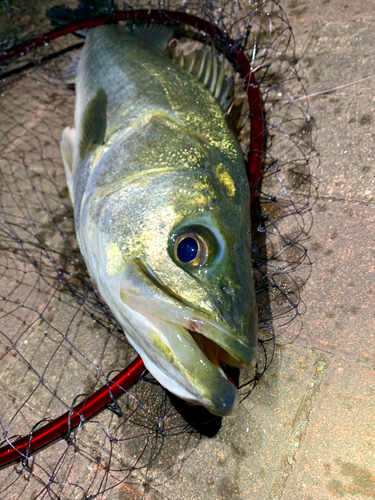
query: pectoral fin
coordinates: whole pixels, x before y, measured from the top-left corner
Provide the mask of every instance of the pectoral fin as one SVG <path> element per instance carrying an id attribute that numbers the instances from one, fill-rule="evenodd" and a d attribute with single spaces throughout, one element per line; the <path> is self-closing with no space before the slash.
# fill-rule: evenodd
<path id="1" fill-rule="evenodd" d="M 107 95 L 103 89 L 99 89 L 89 102 L 84 113 L 82 121 L 82 129 L 79 147 L 80 158 L 82 161 L 93 146 L 94 146 L 103 144 L 106 130 Z"/>

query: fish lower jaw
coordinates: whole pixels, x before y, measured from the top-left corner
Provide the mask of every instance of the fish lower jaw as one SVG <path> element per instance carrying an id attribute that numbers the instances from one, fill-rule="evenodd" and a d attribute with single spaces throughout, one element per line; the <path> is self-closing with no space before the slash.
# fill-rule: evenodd
<path id="1" fill-rule="evenodd" d="M 165 373 L 165 371 L 158 367 L 145 352 L 144 350 L 137 345 L 134 341 L 130 340 L 131 343 L 135 349 L 141 357 L 147 369 L 160 384 L 165 388 L 178 397 L 194 405 L 202 405 L 203 401 L 191 392 L 185 387 L 174 380 Z M 225 376 L 224 371 L 220 368 L 224 376 Z M 207 406 L 207 404 L 203 406 Z"/>
<path id="2" fill-rule="evenodd" d="M 133 336 L 127 332 L 127 338 L 142 358 L 147 369 L 164 388 L 186 401 L 193 404 L 203 406 L 213 414 L 221 416 L 229 415 L 237 405 L 238 398 L 236 385 L 229 379 L 220 365 L 221 357 L 214 353 L 215 349 L 221 349 L 211 341 L 203 344 L 203 351 L 199 346 L 202 342 L 198 335 L 204 339 L 203 335 L 192 332 L 198 340 L 198 344 L 188 329 L 180 325 L 143 314 L 133 312 L 142 323 Z M 141 336 L 139 332 L 149 332 L 147 337 Z"/>
<path id="3" fill-rule="evenodd" d="M 200 331 L 204 324 L 202 321 L 197 322 L 193 320 L 190 323 L 191 329 L 180 324 L 176 325 L 172 322 L 164 319 L 164 323 L 172 327 L 177 326 L 184 329 L 187 334 L 191 337 L 194 342 L 195 346 L 204 357 L 205 361 L 213 365 L 213 368 L 220 373 L 222 377 L 233 384 L 232 380 L 229 380 L 221 365 L 225 365 L 237 368 L 243 368 L 244 366 L 238 361 L 227 351 L 213 340 L 205 335 Z"/>

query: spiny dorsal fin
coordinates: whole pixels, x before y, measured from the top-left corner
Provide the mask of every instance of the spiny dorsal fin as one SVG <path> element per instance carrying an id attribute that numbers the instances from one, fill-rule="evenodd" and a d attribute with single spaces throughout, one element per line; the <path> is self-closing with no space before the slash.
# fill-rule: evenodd
<path id="1" fill-rule="evenodd" d="M 135 25 L 133 29 L 133 33 L 142 38 L 146 40 L 153 46 L 158 48 L 163 51 L 167 48 L 169 41 L 172 39 L 174 32 L 173 28 L 164 25 L 150 24 L 142 24 L 138 25 Z"/>
<path id="2" fill-rule="evenodd" d="M 200 80 L 203 74 L 205 67 L 207 52 L 201 50 L 197 50 L 185 56 L 181 55 L 181 65 L 184 69 L 192 74 L 196 79 Z"/>
<path id="3" fill-rule="evenodd" d="M 218 70 L 218 71 L 217 83 L 214 95 L 215 98 L 218 99 L 220 95 L 221 90 L 222 90 L 223 83 L 225 79 L 225 73 L 224 66 L 225 65 L 221 64 Z"/>
<path id="4" fill-rule="evenodd" d="M 208 89 L 210 93 L 214 95 L 215 93 L 217 83 L 218 73 L 218 68 L 219 64 L 217 58 L 212 58 L 212 63 L 213 61 L 211 73 L 210 77 L 208 81 Z"/>
<path id="5" fill-rule="evenodd" d="M 82 121 L 82 133 L 79 146 L 80 157 L 82 161 L 92 146 L 102 144 L 104 140 L 106 129 L 107 96 L 103 89 L 99 89 L 93 97 L 92 97 L 85 110 Z"/>
<path id="6" fill-rule="evenodd" d="M 229 97 L 229 94 L 233 88 L 233 81 L 232 77 L 229 77 L 224 79 L 221 86 L 219 95 L 217 99 L 223 111 L 226 112 L 230 106 L 233 101 L 233 97 Z"/>
<path id="7" fill-rule="evenodd" d="M 173 60 L 178 66 L 182 67 L 200 81 L 215 98 L 224 112 L 228 109 L 233 99 L 228 97 L 228 94 L 233 85 L 232 78 L 225 78 L 224 59 L 216 54 L 213 50 L 207 49 L 199 49 L 187 55 L 180 55 Z"/>

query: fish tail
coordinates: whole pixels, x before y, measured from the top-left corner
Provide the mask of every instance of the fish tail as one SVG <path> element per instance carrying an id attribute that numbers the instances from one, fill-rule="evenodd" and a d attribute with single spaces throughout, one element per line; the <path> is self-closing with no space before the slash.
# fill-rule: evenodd
<path id="1" fill-rule="evenodd" d="M 151 45 L 163 51 L 167 48 L 169 41 L 174 37 L 174 29 L 170 26 L 151 24 L 142 24 L 124 28 L 133 36 L 136 36 L 145 40 Z M 79 53 L 74 55 L 72 63 L 67 67 L 62 76 L 67 84 L 74 84 L 76 76 L 81 53 L 81 50 Z M 88 30 L 80 30 L 79 34 L 85 36 Z M 64 6 L 63 11 L 68 10 Z"/>
<path id="2" fill-rule="evenodd" d="M 72 9 L 63 5 L 53 7 L 46 11 L 46 15 L 50 20 L 52 26 L 56 28 L 61 27 L 78 20 L 96 16 L 98 15 L 105 14 L 109 15 L 116 10 L 116 6 L 114 0 L 80 0 L 79 3 L 78 8 Z"/>

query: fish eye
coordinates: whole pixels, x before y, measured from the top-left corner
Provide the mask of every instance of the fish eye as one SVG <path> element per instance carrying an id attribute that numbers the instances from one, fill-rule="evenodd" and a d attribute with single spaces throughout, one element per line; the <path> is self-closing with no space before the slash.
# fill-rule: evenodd
<path id="1" fill-rule="evenodd" d="M 205 264 L 207 257 L 207 245 L 203 238 L 196 233 L 190 232 L 186 232 L 177 236 L 174 246 L 174 250 L 175 258 L 179 263 L 184 264 L 191 266 L 196 266 Z"/>

